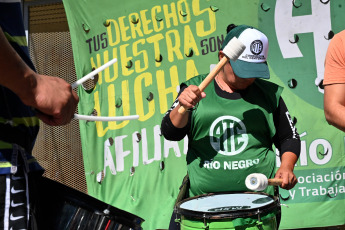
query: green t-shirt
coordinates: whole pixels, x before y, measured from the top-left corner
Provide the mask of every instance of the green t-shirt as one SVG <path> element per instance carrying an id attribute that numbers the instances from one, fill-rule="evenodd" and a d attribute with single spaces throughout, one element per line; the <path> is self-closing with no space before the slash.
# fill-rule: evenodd
<path id="1" fill-rule="evenodd" d="M 195 110 L 193 110 L 191 120 L 191 128 L 189 132 L 189 144 L 187 156 L 187 167 L 190 180 L 190 196 L 194 196 L 214 192 L 228 192 L 249 191 L 245 185 L 245 180 L 248 175 L 252 173 L 263 173 L 269 178 L 274 177 L 276 156 L 272 149 L 273 143 L 272 139 L 276 131 L 273 119 L 273 112 L 277 109 L 282 89 L 280 86 L 264 80 L 256 79 L 254 83 L 245 90 L 241 92 L 241 98 L 237 99 L 228 99 L 220 96 L 215 92 L 214 81 L 205 89 L 206 97 L 201 100 Z M 207 75 L 199 75 L 185 82 L 186 85 L 199 85 Z M 273 195 L 273 190 L 270 185 L 265 192 Z"/>

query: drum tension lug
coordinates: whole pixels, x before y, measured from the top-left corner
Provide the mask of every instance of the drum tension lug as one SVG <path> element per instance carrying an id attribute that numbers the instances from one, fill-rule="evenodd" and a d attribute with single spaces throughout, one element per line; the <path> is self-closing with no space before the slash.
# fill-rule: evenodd
<path id="1" fill-rule="evenodd" d="M 181 219 L 179 218 L 175 218 L 174 222 L 175 221 L 177 223 L 181 223 Z"/>
<path id="2" fill-rule="evenodd" d="M 174 212 L 176 213 L 175 216 L 176 214 L 174 222 L 175 221 L 177 223 L 181 223 L 181 218 L 180 218 L 178 214 L 177 216 L 176 209 L 176 208 L 173 208 L 176 210 Z"/>
<path id="3" fill-rule="evenodd" d="M 260 212 L 258 209 L 257 213 L 258 215 L 258 219 L 256 223 L 257 226 L 262 226 L 263 224 L 262 220 L 261 222 Z"/>
<path id="4" fill-rule="evenodd" d="M 204 222 L 204 229 L 207 230 L 209 229 L 209 227 L 206 220 L 206 216 L 207 215 L 203 214 Z"/>

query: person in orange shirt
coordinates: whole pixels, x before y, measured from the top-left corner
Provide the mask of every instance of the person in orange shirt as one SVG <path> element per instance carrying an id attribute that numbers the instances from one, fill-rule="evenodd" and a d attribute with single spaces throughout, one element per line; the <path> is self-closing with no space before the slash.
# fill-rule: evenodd
<path id="1" fill-rule="evenodd" d="M 337 128 L 345 132 L 345 29 L 335 35 L 331 41 L 328 48 L 325 60 L 325 68 L 323 86 L 324 84 L 324 111 L 327 122 Z"/>

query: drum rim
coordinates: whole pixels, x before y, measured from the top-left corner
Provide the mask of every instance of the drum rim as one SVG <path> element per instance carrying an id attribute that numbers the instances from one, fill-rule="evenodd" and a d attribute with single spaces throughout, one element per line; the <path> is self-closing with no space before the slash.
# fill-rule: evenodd
<path id="1" fill-rule="evenodd" d="M 191 217 L 197 219 L 221 219 L 232 218 L 230 219 L 239 218 L 244 218 L 258 215 L 259 214 L 264 214 L 269 213 L 279 208 L 280 205 L 279 198 L 276 196 L 261 192 L 217 192 L 215 193 L 209 193 L 187 198 L 177 203 L 174 208 L 176 213 L 182 216 Z M 262 206 L 259 208 L 248 209 L 228 211 L 220 211 L 216 212 L 208 213 L 201 211 L 189 210 L 181 208 L 180 205 L 188 201 L 204 197 L 218 195 L 225 195 L 228 194 L 247 194 L 264 195 L 269 197 L 273 199 L 273 202 Z"/>

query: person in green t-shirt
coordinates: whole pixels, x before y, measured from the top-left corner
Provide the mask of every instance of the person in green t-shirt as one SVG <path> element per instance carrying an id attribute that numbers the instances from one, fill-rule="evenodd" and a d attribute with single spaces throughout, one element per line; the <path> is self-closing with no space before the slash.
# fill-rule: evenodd
<path id="1" fill-rule="evenodd" d="M 266 35 L 257 29 L 246 25 L 236 26 L 232 24 L 227 27 L 227 35 L 219 52 L 219 60 L 224 57 L 223 49 L 234 36 L 247 47 L 236 61 L 230 60 L 202 93 L 197 86 L 206 78 L 207 74 L 196 76 L 180 85 L 180 91 L 177 98 L 162 120 L 161 131 L 164 137 L 169 140 L 178 141 L 188 135 L 189 144 L 186 158 L 189 181 L 189 188 L 184 197 L 191 197 L 214 192 L 242 192 L 249 191 L 245 185 L 245 178 L 252 173 L 263 173 L 269 178 L 282 178 L 281 189 L 292 189 L 298 181 L 293 171 L 300 152 L 300 141 L 299 136 L 286 106 L 281 96 L 283 88 L 266 80 L 270 77 L 268 66 L 266 61 L 268 52 L 268 40 Z M 273 144 L 279 152 L 281 161 L 280 167 L 276 170 L 276 155 L 273 149 Z M 270 195 L 276 195 L 270 185 L 264 192 Z M 177 111 L 182 105 L 188 112 L 182 114 Z M 177 229 L 171 225 L 169 229 Z"/>

